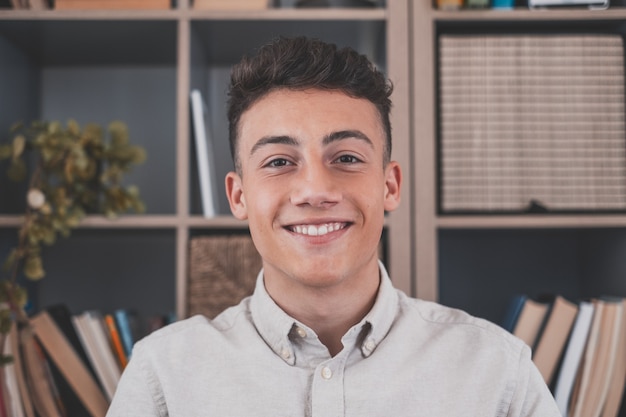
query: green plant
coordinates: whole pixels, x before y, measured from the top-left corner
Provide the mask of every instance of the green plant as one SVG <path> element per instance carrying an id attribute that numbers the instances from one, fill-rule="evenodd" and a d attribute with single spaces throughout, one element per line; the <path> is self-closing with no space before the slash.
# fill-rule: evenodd
<path id="1" fill-rule="evenodd" d="M 105 131 L 100 125 L 90 124 L 81 129 L 78 123 L 71 120 L 64 126 L 59 122 L 36 121 L 29 125 L 17 124 L 11 129 L 11 136 L 8 142 L 0 145 L 0 162 L 8 160 L 7 177 L 14 181 L 22 181 L 29 177 L 28 190 L 26 194 L 26 209 L 18 235 L 18 244 L 9 254 L 3 266 L 10 276 L 0 283 L 0 335 L 8 331 L 12 319 L 25 320 L 23 309 L 27 299 L 26 292 L 18 286 L 17 280 L 20 269 L 28 279 L 37 280 L 45 276 L 41 255 L 43 245 L 53 245 L 59 235 L 66 238 L 86 215 L 99 213 L 111 218 L 128 211 L 143 212 L 144 206 L 137 187 L 122 185 L 123 176 L 135 165 L 141 163 L 147 158 L 143 148 L 131 145 L 126 125 L 121 122 L 112 122 Z"/>

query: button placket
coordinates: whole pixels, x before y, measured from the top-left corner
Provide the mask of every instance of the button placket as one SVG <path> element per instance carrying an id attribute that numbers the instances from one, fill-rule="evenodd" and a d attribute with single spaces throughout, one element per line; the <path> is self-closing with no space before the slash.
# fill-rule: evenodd
<path id="1" fill-rule="evenodd" d="M 311 402 L 312 417 L 342 416 L 344 412 L 344 386 L 343 375 L 345 363 L 345 358 L 340 358 L 336 357 L 321 363 L 315 368 L 312 387 Z"/>

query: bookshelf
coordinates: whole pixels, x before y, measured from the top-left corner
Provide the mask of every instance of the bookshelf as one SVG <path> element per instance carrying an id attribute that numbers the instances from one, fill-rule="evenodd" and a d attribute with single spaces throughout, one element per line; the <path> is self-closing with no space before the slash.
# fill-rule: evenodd
<path id="1" fill-rule="evenodd" d="M 626 295 L 623 277 L 626 234 L 626 214 L 618 211 L 606 213 L 520 214 L 446 214 L 439 211 L 440 171 L 438 148 L 437 53 L 437 38 L 440 34 L 463 33 L 481 34 L 516 33 L 610 33 L 625 36 L 626 8 L 612 8 L 605 10 L 565 9 L 535 10 L 522 9 L 506 10 L 464 10 L 450 11 L 438 10 L 423 2 L 412 3 L 412 68 L 414 105 L 412 109 L 413 139 L 412 157 L 416 164 L 412 178 L 414 190 L 412 205 L 415 214 L 413 230 L 416 254 L 412 267 L 416 273 L 416 295 L 464 309 L 497 322 L 502 319 L 507 304 L 515 293 L 535 294 L 546 292 L 560 293 L 574 300 L 608 294 L 619 296 Z"/>
<path id="2" fill-rule="evenodd" d="M 130 214 L 112 221 L 96 216 L 88 216 L 70 238 L 45 249 L 44 260 L 47 275 L 41 282 L 27 285 L 38 307 L 65 301 L 75 314 L 92 308 L 107 312 L 117 308 L 132 308 L 145 317 L 172 311 L 184 318 L 189 239 L 200 235 L 245 233 L 248 226 L 232 217 L 223 198 L 217 218 L 202 218 L 190 116 L 189 91 L 200 87 L 207 99 L 216 146 L 218 179 L 230 170 L 225 109 L 225 92 L 229 68 L 242 54 L 279 35 L 311 35 L 352 47 L 366 54 L 385 70 L 396 85 L 393 116 L 395 156 L 405 166 L 409 166 L 409 25 L 407 0 L 389 2 L 385 8 L 275 9 L 240 11 L 194 10 L 190 0 L 179 0 L 177 7 L 167 10 L 0 10 L 0 131 L 5 132 L 15 120 L 75 118 L 80 124 L 95 122 L 103 124 L 119 118 L 129 125 L 131 141 L 146 148 L 148 160 L 128 175 L 128 182 L 138 185 L 148 210 L 145 215 Z M 405 232 L 410 225 L 410 186 L 406 183 L 404 207 L 388 216 L 385 227 L 386 259 L 398 286 L 411 292 L 411 236 Z M 0 179 L 0 256 L 4 259 L 15 238 L 24 204 L 14 198 L 25 190 L 5 179 Z"/>

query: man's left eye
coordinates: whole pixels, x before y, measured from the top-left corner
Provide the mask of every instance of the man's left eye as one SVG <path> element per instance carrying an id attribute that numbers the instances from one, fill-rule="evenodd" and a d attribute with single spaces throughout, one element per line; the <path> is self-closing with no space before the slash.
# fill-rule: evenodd
<path id="1" fill-rule="evenodd" d="M 338 158 L 337 157 L 337 162 L 347 164 L 356 163 L 360 162 L 360 159 L 352 155 L 343 155 Z"/>

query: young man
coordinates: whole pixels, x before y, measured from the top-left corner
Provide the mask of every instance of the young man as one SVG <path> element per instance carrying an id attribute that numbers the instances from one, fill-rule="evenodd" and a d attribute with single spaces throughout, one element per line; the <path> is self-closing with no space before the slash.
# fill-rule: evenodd
<path id="1" fill-rule="evenodd" d="M 137 343 L 107 415 L 118 416 L 388 416 L 528 416 L 547 417 L 559 415 L 551 395 L 530 358 L 530 349 L 517 339 L 493 324 L 436 304 L 410 298 L 395 289 L 377 255 L 385 211 L 395 210 L 400 200 L 401 169 L 391 160 L 390 85 L 366 58 L 349 49 L 340 49 L 313 39 L 280 39 L 262 48 L 255 57 L 245 59 L 232 70 L 229 107 L 230 139 L 236 171 L 226 175 L 226 188 L 232 212 L 239 219 L 248 219 L 251 235 L 263 261 L 254 295 L 210 321 L 200 316 L 184 320 L 159 331 Z"/>

